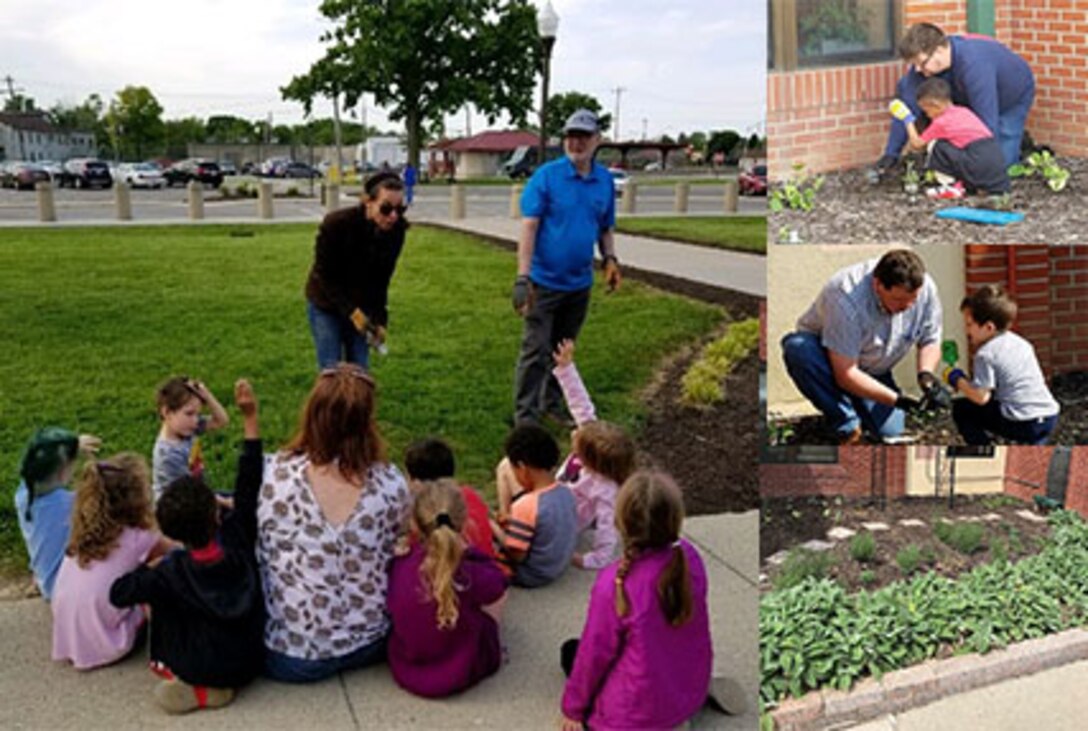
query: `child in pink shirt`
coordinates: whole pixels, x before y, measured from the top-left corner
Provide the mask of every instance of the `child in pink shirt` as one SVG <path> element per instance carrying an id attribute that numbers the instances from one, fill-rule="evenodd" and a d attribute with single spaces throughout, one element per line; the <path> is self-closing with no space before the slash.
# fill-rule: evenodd
<path id="1" fill-rule="evenodd" d="M 85 466 L 78 482 L 72 514 L 70 540 L 55 585 L 52 603 L 53 623 L 53 660 L 69 661 L 78 669 L 88 669 L 112 663 L 127 655 L 140 638 L 147 617 L 140 607 L 116 608 L 109 601 L 110 588 L 116 579 L 149 560 L 162 555 L 171 545 L 154 528 L 149 472 L 145 458 L 131 453 L 121 453 L 107 461 L 91 462 Z"/>
<path id="2" fill-rule="evenodd" d="M 950 85 L 942 79 L 934 77 L 926 80 L 916 90 L 918 105 L 930 119 L 929 125 L 919 134 L 913 115 L 901 102 L 893 101 L 891 109 L 893 115 L 902 118 L 906 126 L 911 150 L 927 150 L 926 168 L 962 181 L 968 192 L 1001 193 L 1008 192 L 1010 185 L 1002 150 L 993 133 L 969 108 L 952 104 Z M 937 197 L 963 197 L 940 195 Z"/>

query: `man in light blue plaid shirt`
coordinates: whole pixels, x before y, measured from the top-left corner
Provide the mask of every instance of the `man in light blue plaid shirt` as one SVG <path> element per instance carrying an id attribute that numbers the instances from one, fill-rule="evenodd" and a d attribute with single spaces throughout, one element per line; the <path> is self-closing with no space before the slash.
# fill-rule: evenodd
<path id="1" fill-rule="evenodd" d="M 797 331 L 786 335 L 781 342 L 787 370 L 800 391 L 821 411 L 842 443 L 860 443 L 865 432 L 882 439 L 901 435 L 907 410 L 949 408 L 950 398 L 935 375 L 940 359 L 942 316 L 937 289 L 919 256 L 910 250 L 894 250 L 877 259 L 860 262 L 836 273 L 797 323 Z M 918 384 L 922 392 L 921 400 L 902 393 L 892 377 L 891 369 L 913 349 L 917 348 Z"/>

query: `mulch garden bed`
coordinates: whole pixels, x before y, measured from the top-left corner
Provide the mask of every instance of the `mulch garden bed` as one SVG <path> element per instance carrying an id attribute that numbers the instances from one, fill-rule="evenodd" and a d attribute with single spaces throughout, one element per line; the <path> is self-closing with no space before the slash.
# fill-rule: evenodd
<path id="1" fill-rule="evenodd" d="M 792 230 L 794 243 L 819 244 L 1025 243 L 1052 244 L 1084 243 L 1088 220 L 1088 158 L 1061 157 L 1056 161 L 1072 173 L 1067 186 L 1061 193 L 1052 193 L 1038 177 L 1013 179 L 1008 209 L 1027 216 L 1022 222 L 998 226 L 939 219 L 934 214 L 938 209 L 959 206 L 990 208 L 995 206 L 988 196 L 972 196 L 959 200 L 929 200 L 923 193 L 913 197 L 904 194 L 901 180 L 904 170 L 902 163 L 875 185 L 869 183 L 866 167 L 822 174 L 825 182 L 816 194 L 813 209 L 807 212 L 787 209 L 768 215 L 768 229 L 771 240 L 790 241 Z"/>
<path id="2" fill-rule="evenodd" d="M 871 531 L 877 545 L 874 559 L 862 564 L 851 555 L 849 539 L 833 541 L 834 547 L 826 550 L 833 561 L 825 574 L 851 591 L 875 589 L 906 577 L 895 560 L 899 551 L 912 545 L 932 552 L 932 563 L 922 562 L 917 572 L 932 570 L 943 576 L 952 578 L 995 559 L 995 550 L 1013 561 L 1038 553 L 1050 531 L 1048 523 L 1031 521 L 1014 513 L 1034 507 L 1006 495 L 993 496 L 957 496 L 951 508 L 946 497 L 912 497 L 888 502 L 883 508 L 873 502 L 851 502 L 841 498 L 813 497 L 764 500 L 761 511 L 760 542 L 761 571 L 768 577 L 761 588 L 768 592 L 783 568 L 768 561 L 769 557 L 793 549 L 810 540 L 826 540 L 829 529 L 841 526 L 863 533 L 862 523 L 880 522 L 888 526 L 887 530 Z M 933 524 L 942 519 L 958 522 L 968 519 L 983 527 L 982 549 L 968 555 L 951 548 L 934 534 Z M 903 526 L 899 520 L 922 520 L 926 526 Z M 983 520 L 983 515 L 999 515 L 999 520 Z M 862 581 L 862 572 L 870 572 L 866 582 Z"/>
<path id="3" fill-rule="evenodd" d="M 1078 372 L 1055 376 L 1050 383 L 1051 393 L 1062 406 L 1057 427 L 1049 443 L 1055 445 L 1088 444 L 1088 372 Z M 952 420 L 951 411 L 909 415 L 906 428 L 903 436 L 913 443 L 936 445 L 960 445 L 964 444 Z M 780 435 L 785 424 L 789 426 L 789 434 L 779 439 L 781 444 L 837 444 L 837 438 L 834 432 L 827 428 L 821 416 L 807 416 L 792 419 L 776 418 Z M 997 439 L 998 444 L 1006 443 Z"/>

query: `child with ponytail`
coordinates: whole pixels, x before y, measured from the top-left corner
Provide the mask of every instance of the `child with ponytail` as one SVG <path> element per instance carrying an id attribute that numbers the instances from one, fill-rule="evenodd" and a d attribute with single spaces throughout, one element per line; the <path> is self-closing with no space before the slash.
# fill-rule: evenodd
<path id="1" fill-rule="evenodd" d="M 501 660 L 497 609 L 505 597 L 506 580 L 494 561 L 466 543 L 461 533 L 468 513 L 460 489 L 450 479 L 423 483 L 415 496 L 412 515 L 413 529 L 420 539 L 414 542 L 408 554 L 395 559 L 391 567 L 387 603 L 393 626 L 388 643 L 388 661 L 395 681 L 408 691 L 426 697 L 442 697 L 465 690 L 498 670 Z"/>
<path id="2" fill-rule="evenodd" d="M 114 580 L 141 564 L 162 555 L 172 544 L 161 537 L 154 524 L 149 470 L 145 458 L 133 453 L 121 453 L 108 460 L 86 463 L 77 482 L 68 546 L 55 583 L 52 601 L 53 623 L 53 660 L 69 661 L 78 669 L 88 669 L 115 662 L 128 654 L 140 638 L 146 622 L 146 616 L 140 607 L 117 609 L 110 604 L 109 593 Z"/>
<path id="3" fill-rule="evenodd" d="M 591 728 L 674 728 L 697 713 L 706 700 L 710 683 L 712 654 L 707 607 L 707 574 L 695 548 L 680 536 L 684 505 L 678 486 L 665 474 L 639 471 L 624 482 L 616 501 L 616 523 L 623 545 L 623 558 L 600 572 L 593 587 L 585 626 L 580 640 L 570 640 L 562 647 L 562 662 L 568 678 L 562 700 L 563 729 L 573 731 L 587 725 Z"/>

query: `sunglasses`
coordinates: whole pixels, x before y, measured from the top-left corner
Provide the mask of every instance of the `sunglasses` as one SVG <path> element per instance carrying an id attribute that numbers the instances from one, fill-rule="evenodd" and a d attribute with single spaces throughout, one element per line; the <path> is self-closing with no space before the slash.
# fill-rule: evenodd
<path id="1" fill-rule="evenodd" d="M 376 387 L 376 382 L 368 373 L 356 365 L 346 364 L 341 366 L 325 368 L 320 371 L 319 378 L 335 377 L 343 373 L 363 381 L 372 387 Z"/>
<path id="2" fill-rule="evenodd" d="M 386 201 L 380 205 L 378 211 L 384 216 L 390 216 L 395 210 L 399 216 L 403 217 L 407 209 L 407 206 L 402 204 L 395 205 Z"/>

